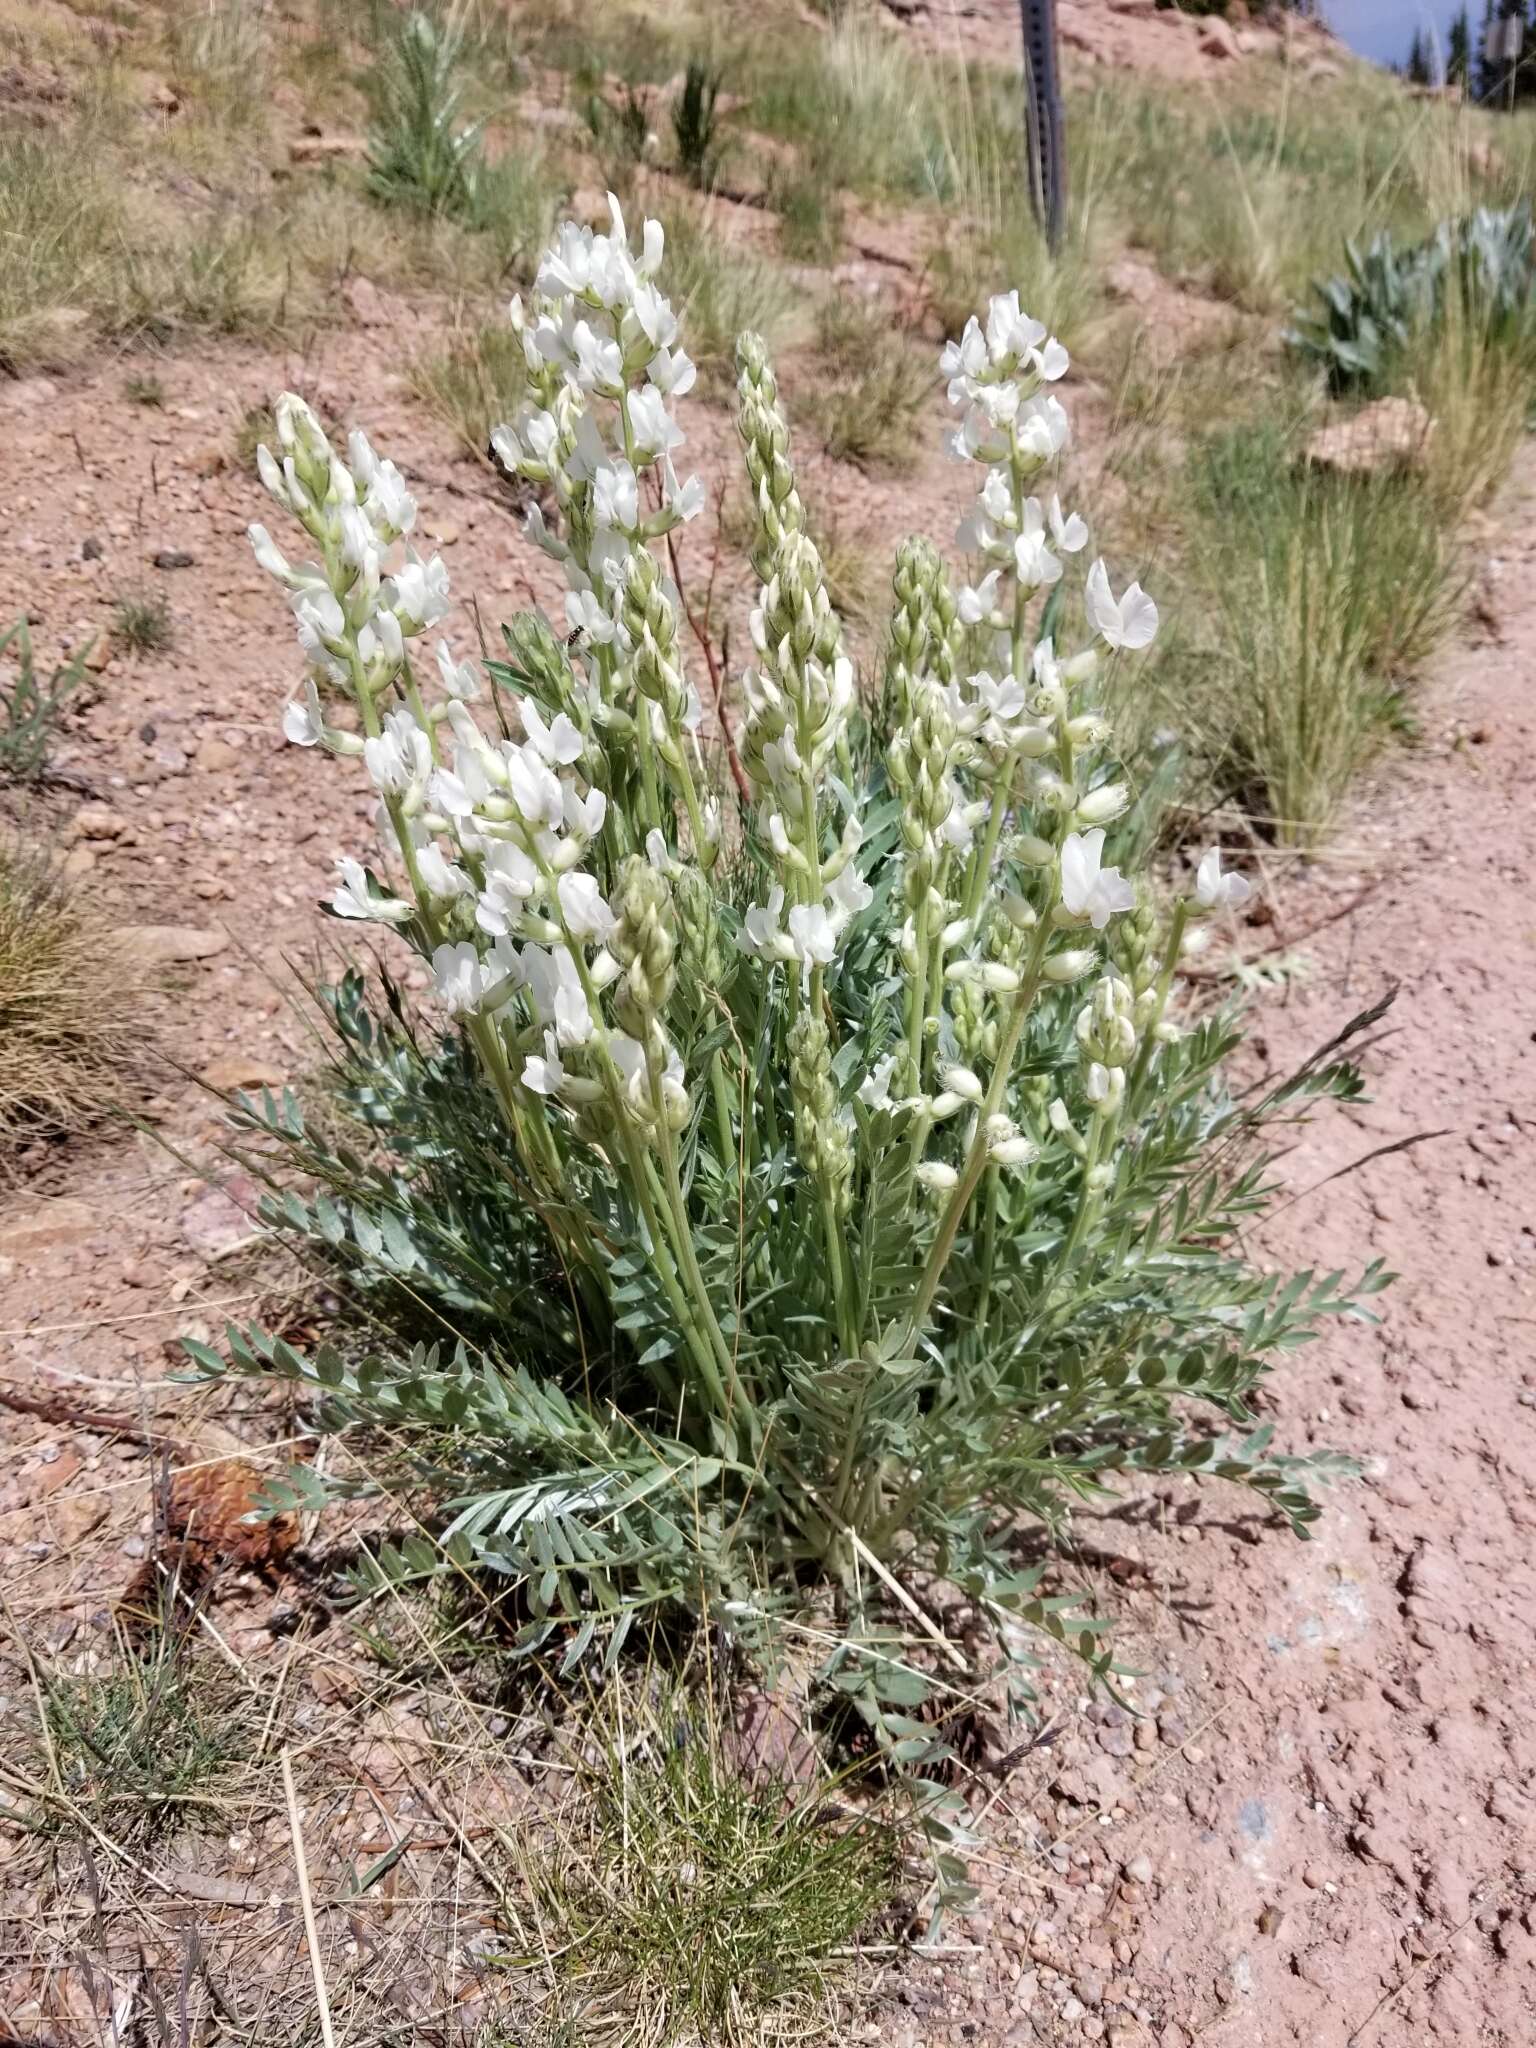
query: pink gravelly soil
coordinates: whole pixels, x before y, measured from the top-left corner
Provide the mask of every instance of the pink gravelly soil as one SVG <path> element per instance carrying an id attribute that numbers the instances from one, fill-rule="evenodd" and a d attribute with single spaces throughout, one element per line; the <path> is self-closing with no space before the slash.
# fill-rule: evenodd
<path id="1" fill-rule="evenodd" d="M 1423 749 L 1385 764 L 1381 790 L 1342 825 L 1335 864 L 1282 890 L 1282 914 L 1297 932 L 1380 877 L 1355 913 L 1298 942 L 1314 971 L 1290 998 L 1265 997 L 1257 1021 L 1261 1058 L 1281 1072 L 1396 979 L 1404 990 L 1371 1062 L 1374 1104 L 1318 1116 L 1283 1167 L 1298 1195 L 1264 1248 L 1278 1260 L 1358 1265 L 1377 1252 L 1403 1272 L 1378 1330 L 1338 1330 L 1279 1378 L 1275 1419 L 1283 1444 L 1341 1444 L 1365 1459 L 1365 1478 L 1339 1486 L 1310 1546 L 1261 1527 L 1240 1496 L 1173 1490 L 1079 1529 L 1085 1571 L 1116 1614 L 1151 1717 L 1137 1726 L 1055 1690 L 1056 1740 L 1018 1765 L 991 1815 L 984 1909 L 952 1954 L 894 1965 L 876 2033 L 896 2043 L 982 2042 L 1290 2048 L 1435 2042 L 1446 2048 L 1522 2048 L 1536 2037 L 1536 1734 L 1531 1635 L 1536 1616 L 1536 1159 L 1536 911 L 1532 911 L 1531 680 L 1536 674 L 1535 466 L 1528 460 L 1504 513 L 1491 611 L 1503 635 L 1449 660 L 1422 697 Z M 261 973 L 307 941 L 332 853 L 359 840 L 368 803 L 329 765 L 278 747 L 270 724 L 293 661 L 277 605 L 248 561 L 240 528 L 260 506 L 248 480 L 198 455 L 273 385 L 273 366 L 231 355 L 181 375 L 179 415 L 148 427 L 103 380 L 58 394 L 12 386 L 0 408 L 19 483 L 0 560 L 27 601 L 43 600 L 49 642 L 100 623 L 113 592 L 149 578 L 153 550 L 187 547 L 196 564 L 162 573 L 182 631 L 175 655 L 137 665 L 117 657 L 72 752 L 110 816 L 86 832 L 87 882 L 123 921 L 230 928 L 225 950 L 189 964 L 166 1034 L 186 1064 L 295 1071 L 304 1052 Z M 35 1388 L 78 1387 L 89 1406 L 134 1405 L 134 1383 L 161 1376 L 165 1341 L 242 1294 L 220 1257 L 241 1221 L 151 1148 L 122 1143 L 63 1155 L 0 1216 L 0 1373 Z M 79 1653 L 141 1555 L 151 1461 L 87 1428 L 0 1415 L 0 1576 L 52 1653 Z M 450 535 L 457 579 L 497 610 L 517 602 L 534 560 L 486 501 L 426 486 L 429 531 Z M 366 411 L 384 441 L 430 477 L 445 475 L 446 450 L 397 390 L 371 391 Z M 263 1606 L 241 1595 L 218 1607 L 220 1629 L 245 1657 L 279 1655 Z M 44 2006 L 53 2039 L 103 2040 L 103 2010 Z M 194 1101 L 168 1081 L 162 1114 L 194 1156 L 204 1156 Z M 369 366 L 340 354 L 321 391 L 342 411 Z M 1442 1127 L 1450 1133 L 1318 1186 L 1376 1146 Z M 21 1972 L 0 1980 L 0 2019 L 47 1991 Z M 914 515 L 893 490 L 875 509 L 883 541 Z M 0 1897 L 0 1923 L 31 1909 L 14 1890 Z"/>

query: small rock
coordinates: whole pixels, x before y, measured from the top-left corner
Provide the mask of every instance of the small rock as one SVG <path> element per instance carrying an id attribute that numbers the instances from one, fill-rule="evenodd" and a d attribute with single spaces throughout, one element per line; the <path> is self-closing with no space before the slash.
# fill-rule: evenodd
<path id="1" fill-rule="evenodd" d="M 1184 1719 L 1177 1713 L 1170 1712 L 1159 1715 L 1158 1730 L 1161 1740 L 1167 1745 L 1177 1747 L 1187 1739 L 1188 1729 Z"/>
<path id="2" fill-rule="evenodd" d="M 1427 410 L 1415 401 L 1395 396 L 1371 402 L 1347 419 L 1320 428 L 1307 440 L 1302 459 L 1315 467 L 1341 474 L 1376 475 L 1423 469 L 1434 424 Z"/>
<path id="3" fill-rule="evenodd" d="M 236 1055 L 212 1062 L 200 1072 L 199 1079 L 205 1086 L 223 1092 L 244 1089 L 281 1086 L 286 1077 L 281 1070 L 252 1057 Z"/>
<path id="4" fill-rule="evenodd" d="M 1267 1905 L 1260 1914 L 1257 1923 L 1260 1932 L 1266 1936 L 1277 1937 L 1285 1925 L 1285 1916 L 1282 1910 L 1273 1905 Z"/>
<path id="5" fill-rule="evenodd" d="M 1152 1862 L 1144 1852 L 1128 1860 L 1123 1867 L 1125 1876 L 1132 1882 L 1144 1886 L 1151 1883 L 1154 1874 Z"/>
<path id="6" fill-rule="evenodd" d="M 93 536 L 89 536 L 84 539 L 81 548 L 81 558 L 85 561 L 95 561 L 103 558 L 104 550 L 101 542 Z"/>
<path id="7" fill-rule="evenodd" d="M 83 665 L 88 671 L 99 674 L 109 666 L 113 652 L 110 637 L 104 632 L 94 640 L 83 657 Z"/>
<path id="8" fill-rule="evenodd" d="M 31 1208 L 0 1226 L 0 1251 L 10 1254 L 21 1254 L 79 1241 L 94 1234 L 100 1220 L 97 1211 L 83 1201 L 68 1197 L 43 1198 Z"/>
<path id="9" fill-rule="evenodd" d="M 97 866 L 97 856 L 89 846 L 81 843 L 70 850 L 62 865 L 62 874 L 70 881 L 78 880 L 89 874 Z"/>
<path id="10" fill-rule="evenodd" d="M 126 942 L 143 957 L 153 962 L 185 962 L 210 958 L 226 950 L 230 942 L 228 932 L 191 927 L 160 926 L 137 926 L 124 928 L 123 936 Z"/>
<path id="11" fill-rule="evenodd" d="M 1234 29 L 1225 20 L 1212 16 L 1203 26 L 1198 36 L 1198 48 L 1202 54 L 1214 60 L 1230 61 L 1243 55 L 1243 48 Z"/>
<path id="12" fill-rule="evenodd" d="M 209 735 L 199 743 L 195 757 L 195 764 L 201 770 L 212 773 L 227 772 L 238 766 L 241 758 L 239 751 L 225 741 Z"/>
<path id="13" fill-rule="evenodd" d="M 192 1248 L 207 1257 L 217 1257 L 252 1238 L 257 1228 L 255 1213 L 259 1199 L 258 1189 L 246 1176 L 235 1175 L 225 1188 L 211 1187 L 183 1211 L 180 1221 L 183 1236 Z"/>
<path id="14" fill-rule="evenodd" d="M 338 134 L 330 136 L 321 135 L 305 136 L 294 139 L 289 146 L 290 161 L 295 164 L 305 164 L 363 155 L 367 146 L 362 137 Z"/>
<path id="15" fill-rule="evenodd" d="M 217 475 L 228 467 L 228 457 L 224 449 L 216 444 L 208 444 L 196 452 L 191 459 L 191 467 L 197 476 L 207 478 Z"/>
<path id="16" fill-rule="evenodd" d="M 1085 2039 L 1096 2042 L 1102 2039 L 1105 2031 L 1103 2021 L 1095 2014 L 1090 2013 L 1082 2021 L 1080 2031 Z"/>
<path id="17" fill-rule="evenodd" d="M 102 804 L 87 804 L 79 810 L 71 822 L 69 829 L 71 838 L 101 841 L 119 839 L 128 829 L 127 821 L 119 814 Z"/>
<path id="18" fill-rule="evenodd" d="M 1062 2021 L 1069 2024 L 1074 2023 L 1085 2016 L 1086 2009 L 1076 1997 L 1070 1995 L 1059 2008 L 1059 2016 Z"/>
<path id="19" fill-rule="evenodd" d="M 168 571 L 183 570 L 195 566 L 195 557 L 188 551 L 177 549 L 158 550 L 152 557 L 152 565 L 157 569 Z"/>
<path id="20" fill-rule="evenodd" d="M 1135 1749 L 1143 1752 L 1152 1750 L 1157 1744 L 1157 1730 L 1155 1724 L 1149 1719 L 1144 1719 L 1137 1722 L 1133 1732 L 1133 1741 Z"/>
<path id="21" fill-rule="evenodd" d="M 1118 1758 L 1130 1757 L 1134 1746 L 1132 1732 L 1127 1726 L 1104 1725 L 1098 1729 L 1096 1737 L 1099 1746 L 1109 1755 Z"/>
<path id="22" fill-rule="evenodd" d="M 1092 1971 L 1085 1971 L 1073 1979 L 1073 1991 L 1084 2007 L 1095 2007 L 1102 2003 L 1104 1992 L 1104 1982 L 1101 1976 Z"/>
<path id="23" fill-rule="evenodd" d="M 1306 1866 L 1302 1874 L 1302 1881 L 1307 1888 L 1314 1890 L 1321 1890 L 1328 1883 L 1328 1873 L 1318 1866 Z"/>
<path id="24" fill-rule="evenodd" d="M 62 1490 L 76 1477 L 82 1468 L 82 1459 L 73 1446 L 65 1446 L 30 1477 L 30 1488 L 33 1499 L 44 1498 Z"/>

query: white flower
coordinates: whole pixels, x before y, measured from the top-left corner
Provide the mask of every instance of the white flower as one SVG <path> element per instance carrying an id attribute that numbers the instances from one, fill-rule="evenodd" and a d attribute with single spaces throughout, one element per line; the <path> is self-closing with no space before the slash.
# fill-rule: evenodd
<path id="1" fill-rule="evenodd" d="M 1063 515 L 1059 495 L 1053 493 L 1049 508 L 1050 529 L 1056 545 L 1064 553 L 1076 553 L 1086 545 L 1089 536 L 1086 524 L 1079 514 Z"/>
<path id="2" fill-rule="evenodd" d="M 1062 565 L 1046 543 L 1044 515 L 1038 500 L 1032 497 L 1024 501 L 1021 531 L 1014 546 L 1016 572 L 1020 583 L 1029 590 L 1052 585 L 1061 579 Z"/>
<path id="3" fill-rule="evenodd" d="M 915 1178 L 926 1188 L 934 1192 L 948 1192 L 957 1186 L 959 1177 L 955 1168 L 941 1161 L 923 1161 L 915 1169 Z"/>
<path id="4" fill-rule="evenodd" d="M 407 795 L 424 787 L 433 769 L 433 755 L 430 737 L 419 726 L 410 710 L 403 707 L 387 715 L 382 733 L 366 740 L 363 748 L 367 770 L 376 788 L 383 794 Z"/>
<path id="5" fill-rule="evenodd" d="M 1246 878 L 1238 874 L 1223 874 L 1220 849 L 1213 846 L 1204 853 L 1198 865 L 1196 879 L 1196 894 L 1199 904 L 1205 909 L 1237 908 L 1247 901 L 1252 893 L 1251 885 Z"/>
<path id="6" fill-rule="evenodd" d="M 1037 1155 L 1037 1148 L 1028 1137 L 1018 1134 L 1002 1138 L 990 1145 L 988 1155 L 991 1162 L 1005 1169 L 1029 1164 Z"/>
<path id="7" fill-rule="evenodd" d="M 544 1038 L 545 1052 L 543 1056 L 533 1055 L 526 1056 L 522 1077 L 524 1085 L 534 1092 L 546 1096 L 555 1096 L 566 1078 L 553 1031 L 546 1031 Z"/>
<path id="8" fill-rule="evenodd" d="M 890 1107 L 890 1080 L 896 1064 L 896 1055 L 888 1054 L 878 1060 L 857 1091 L 857 1099 L 872 1111 Z"/>
<path id="9" fill-rule="evenodd" d="M 508 742 L 503 751 L 508 790 L 525 823 L 531 826 L 547 825 L 551 830 L 558 830 L 564 819 L 564 794 L 559 780 L 532 743 L 519 746 Z"/>
<path id="10" fill-rule="evenodd" d="M 764 957 L 774 952 L 780 935 L 780 919 L 786 894 L 782 886 L 776 885 L 771 889 L 768 906 L 755 906 L 748 909 L 745 914 L 741 943 L 745 950 L 757 957 Z"/>
<path id="11" fill-rule="evenodd" d="M 564 818 L 569 829 L 587 839 L 595 838 L 601 830 L 606 816 L 607 798 L 602 790 L 593 787 L 584 798 L 578 794 L 573 783 L 567 779 L 562 782 Z"/>
<path id="12" fill-rule="evenodd" d="M 1089 570 L 1084 593 L 1085 608 L 1091 625 L 1111 648 L 1135 650 L 1149 646 L 1158 628 L 1158 612 L 1155 604 L 1137 582 L 1132 582 L 1120 600 L 1114 598 L 1103 558 L 1098 558 Z"/>
<path id="13" fill-rule="evenodd" d="M 558 713 L 551 724 L 546 725 L 535 701 L 526 695 L 520 701 L 520 712 L 525 735 L 545 764 L 568 765 L 578 760 L 585 746 L 579 730 L 564 712 Z"/>
<path id="14" fill-rule="evenodd" d="M 444 616 L 448 609 L 449 576 L 439 556 L 424 560 L 410 548 L 405 564 L 388 579 L 389 609 L 394 614 L 403 633 L 410 635 L 420 632 Z"/>
<path id="15" fill-rule="evenodd" d="M 341 879 L 330 901 L 331 910 L 340 917 L 402 924 L 413 915 L 414 905 L 392 897 L 372 892 L 368 875 L 356 859 L 344 856 L 337 858 L 336 866 Z"/>
<path id="16" fill-rule="evenodd" d="M 443 640 L 437 643 L 436 657 L 440 675 L 445 689 L 455 701 L 470 701 L 479 696 L 479 684 L 475 669 L 471 662 L 455 663 L 448 642 Z"/>
<path id="17" fill-rule="evenodd" d="M 593 479 L 593 512 L 598 524 L 631 535 L 639 525 L 639 503 L 636 471 L 626 459 L 605 462 L 597 471 Z"/>
<path id="18" fill-rule="evenodd" d="M 669 453 L 684 442 L 683 433 L 667 411 L 663 393 L 652 384 L 629 393 L 625 401 L 636 457 L 644 462 Z"/>
<path id="19" fill-rule="evenodd" d="M 1041 461 L 1048 460 L 1059 452 L 1068 438 L 1069 420 L 1064 408 L 1053 395 L 1042 395 L 1032 399 L 1020 410 L 1017 426 L 1018 441 L 1022 452 Z"/>
<path id="20" fill-rule="evenodd" d="M 986 622 L 996 610 L 998 586 L 1001 571 L 993 569 L 975 586 L 962 586 L 957 593 L 958 616 L 963 624 L 974 625 Z"/>
<path id="21" fill-rule="evenodd" d="M 1096 930 L 1103 930 L 1113 914 L 1135 908 L 1135 889 L 1123 878 L 1118 868 L 1100 868 L 1105 833 L 1101 827 L 1083 834 L 1070 832 L 1062 844 L 1060 865 L 1062 906 L 1074 919 L 1090 922 Z"/>
<path id="22" fill-rule="evenodd" d="M 476 946 L 469 940 L 453 944 L 444 942 L 434 950 L 431 960 L 437 995 L 451 1013 L 457 1015 L 472 1013 L 480 1007 L 488 991 L 489 977 Z"/>
<path id="23" fill-rule="evenodd" d="M 449 861 L 437 846 L 429 843 L 416 850 L 417 871 L 428 894 L 441 901 L 449 901 L 473 893 L 473 884 L 469 875 L 458 865 Z"/>
<path id="24" fill-rule="evenodd" d="M 315 745 L 323 738 L 325 729 L 316 685 L 312 678 L 306 678 L 301 697 L 293 699 L 285 706 L 282 722 L 283 733 L 291 743 L 306 747 Z"/>
<path id="25" fill-rule="evenodd" d="M 592 876 L 578 871 L 561 874 L 557 883 L 557 896 L 566 927 L 571 936 L 579 938 L 590 937 L 605 941 L 616 928 L 617 920 Z"/>
<path id="26" fill-rule="evenodd" d="M 665 458 L 666 475 L 664 487 L 664 509 L 672 523 L 688 523 L 704 510 L 705 494 L 703 482 L 697 475 L 691 475 L 681 486 L 671 468 L 670 458 Z"/>
<path id="27" fill-rule="evenodd" d="M 520 848 L 500 842 L 488 850 L 485 859 L 485 884 L 476 909 L 476 921 L 480 928 L 493 935 L 507 935 L 515 928 L 525 912 L 528 900 L 538 892 L 539 873 L 531 857 Z"/>
<path id="28" fill-rule="evenodd" d="M 789 912 L 788 931 L 795 955 L 801 963 L 803 977 L 808 979 L 814 968 L 830 963 L 836 951 L 837 931 L 824 905 L 797 905 Z"/>
<path id="29" fill-rule="evenodd" d="M 665 396 L 684 397 L 693 387 L 697 376 L 696 366 L 684 351 L 664 348 L 658 350 L 647 366 L 647 374 L 652 384 Z"/>
<path id="30" fill-rule="evenodd" d="M 1032 348 L 1029 352 L 1030 359 L 1039 376 L 1046 381 L 1058 381 L 1065 375 L 1070 363 L 1068 352 L 1056 337 L 1049 337 L 1042 348 Z"/>
<path id="31" fill-rule="evenodd" d="M 1048 335 L 1044 323 L 1022 313 L 1017 289 L 994 296 L 989 303 L 986 326 L 987 348 L 993 363 L 999 365 L 1011 358 L 1016 361 L 1026 359 Z"/>
<path id="32" fill-rule="evenodd" d="M 828 888 L 827 893 L 840 923 L 859 914 L 873 901 L 874 889 L 850 863 L 843 868 Z"/>
<path id="33" fill-rule="evenodd" d="M 987 343 L 978 320 L 973 314 L 967 321 L 960 340 L 946 342 L 939 361 L 940 374 L 949 380 L 948 395 L 951 403 L 957 405 L 967 402 L 972 395 L 976 383 L 988 370 Z"/>
<path id="34" fill-rule="evenodd" d="M 564 947 L 552 951 L 528 945 L 521 954 L 521 968 L 540 1022 L 554 1025 L 556 1039 L 563 1047 L 588 1043 L 596 1026 L 574 960 Z"/>

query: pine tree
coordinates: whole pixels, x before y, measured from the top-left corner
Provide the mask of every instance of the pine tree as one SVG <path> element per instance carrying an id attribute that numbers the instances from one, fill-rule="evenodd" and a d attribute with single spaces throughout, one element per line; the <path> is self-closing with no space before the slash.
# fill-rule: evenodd
<path id="1" fill-rule="evenodd" d="M 1446 83 L 1460 86 L 1464 92 L 1469 90 L 1471 75 L 1471 35 L 1468 11 L 1464 6 L 1462 12 L 1450 23 L 1446 67 Z"/>
<path id="2" fill-rule="evenodd" d="M 1410 46 L 1406 67 L 1406 78 L 1411 85 L 1428 86 L 1431 82 L 1430 66 L 1422 33 L 1416 29 Z"/>

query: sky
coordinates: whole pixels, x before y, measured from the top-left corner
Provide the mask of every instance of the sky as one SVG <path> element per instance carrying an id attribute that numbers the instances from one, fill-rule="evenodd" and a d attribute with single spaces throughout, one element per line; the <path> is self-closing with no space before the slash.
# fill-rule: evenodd
<path id="1" fill-rule="evenodd" d="M 1442 50 L 1448 25 L 1466 0 L 1324 0 L 1324 14 L 1339 37 L 1361 54 L 1378 62 L 1403 61 L 1416 28 L 1436 31 Z M 1481 23 L 1482 0 L 1473 0 L 1469 10 L 1475 25 Z"/>

